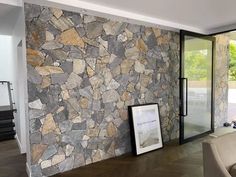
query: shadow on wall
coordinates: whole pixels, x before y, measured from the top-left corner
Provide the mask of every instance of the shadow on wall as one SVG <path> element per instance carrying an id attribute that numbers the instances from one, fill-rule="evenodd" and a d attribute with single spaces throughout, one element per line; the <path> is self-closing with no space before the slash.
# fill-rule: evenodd
<path id="1" fill-rule="evenodd" d="M 163 137 L 165 141 L 177 138 L 178 134 L 178 87 L 179 65 L 179 33 L 114 21 L 97 17 L 28 4 L 25 3 L 28 74 L 29 115 L 30 121 L 31 168 L 33 176 L 43 175 L 47 176 L 126 153 L 131 150 L 128 119 L 127 114 L 127 106 L 142 103 L 158 102 L 160 106 L 160 112 L 162 121 Z"/>

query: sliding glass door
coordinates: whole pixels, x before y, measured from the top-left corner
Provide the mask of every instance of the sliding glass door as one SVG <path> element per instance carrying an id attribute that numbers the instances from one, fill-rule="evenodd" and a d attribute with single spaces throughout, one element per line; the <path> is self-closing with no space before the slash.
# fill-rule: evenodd
<path id="1" fill-rule="evenodd" d="M 187 142 L 202 136 L 211 132 L 213 132 L 214 128 L 213 123 L 213 61 L 213 54 L 214 38 L 205 36 L 198 34 L 185 31 L 181 31 L 181 52 L 180 56 L 181 60 L 180 65 L 180 144 Z"/>

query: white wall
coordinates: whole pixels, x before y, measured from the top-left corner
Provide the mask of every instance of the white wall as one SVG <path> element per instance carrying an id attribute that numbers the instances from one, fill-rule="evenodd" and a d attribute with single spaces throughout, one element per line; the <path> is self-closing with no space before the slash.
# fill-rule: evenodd
<path id="1" fill-rule="evenodd" d="M 27 118 L 27 106 L 28 102 L 27 91 L 27 80 L 26 59 L 26 54 L 25 33 L 25 26 L 23 8 L 22 8 L 18 16 L 17 22 L 15 26 L 13 31 L 12 46 L 12 50 L 14 61 L 14 90 L 16 91 L 14 96 L 16 100 L 16 104 L 17 112 L 15 116 L 16 124 L 16 130 L 17 134 L 16 136 L 18 143 L 20 147 L 21 153 L 27 153 L 27 160 L 29 159 L 28 155 L 30 151 L 29 150 L 29 139 L 28 130 L 29 128 Z"/>
<path id="2" fill-rule="evenodd" d="M 10 36 L 0 35 L 0 81 L 9 81 L 12 83 L 13 83 L 14 77 L 14 71 L 13 66 L 14 64 L 12 52 L 12 36 Z M 9 105 L 9 98 L 7 85 L 3 84 L 5 85 L 0 84 L 0 106 Z"/>

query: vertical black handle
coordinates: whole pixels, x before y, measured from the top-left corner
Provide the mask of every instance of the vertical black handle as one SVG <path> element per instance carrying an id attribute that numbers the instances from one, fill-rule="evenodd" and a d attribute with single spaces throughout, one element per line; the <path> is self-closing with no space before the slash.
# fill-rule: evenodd
<path id="1" fill-rule="evenodd" d="M 181 88 L 182 92 L 181 90 L 181 96 L 180 94 L 181 98 L 181 110 L 180 115 L 183 116 L 187 116 L 188 114 L 188 78 L 180 78 L 181 80 Z M 184 102 L 184 82 L 183 82 L 185 79 L 185 92 L 186 90 L 185 97 L 185 105 Z"/>

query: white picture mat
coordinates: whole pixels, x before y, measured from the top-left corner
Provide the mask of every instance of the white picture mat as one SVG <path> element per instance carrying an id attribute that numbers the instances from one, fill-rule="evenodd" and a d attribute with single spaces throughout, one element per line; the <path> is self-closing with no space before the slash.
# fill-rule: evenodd
<path id="1" fill-rule="evenodd" d="M 157 105 L 146 105 L 142 106 L 132 107 L 133 122 L 135 138 L 135 142 L 137 155 L 150 151 L 163 147 L 162 137 L 161 132 L 159 116 L 159 109 Z M 156 126 L 158 134 L 159 143 L 148 146 L 144 148 L 140 148 L 140 143 L 139 136 L 137 128 L 138 120 L 136 119 L 139 114 L 140 116 L 140 112 L 144 112 L 147 111 L 153 111 L 155 112 L 155 116 L 154 117 L 156 121 Z M 145 121 L 145 116 L 143 120 Z"/>

